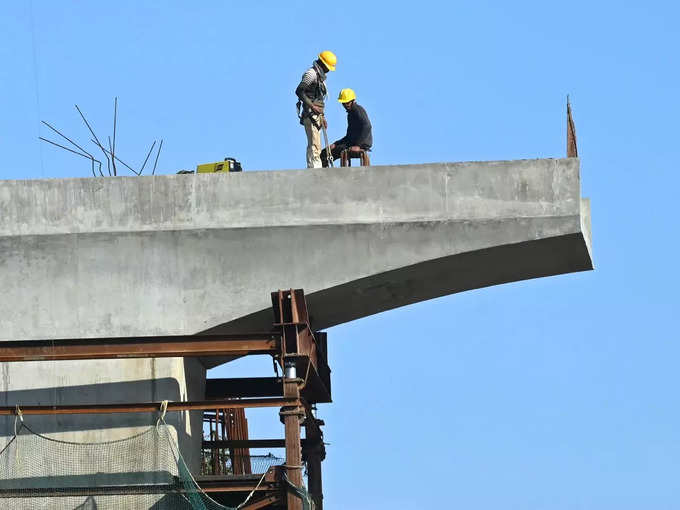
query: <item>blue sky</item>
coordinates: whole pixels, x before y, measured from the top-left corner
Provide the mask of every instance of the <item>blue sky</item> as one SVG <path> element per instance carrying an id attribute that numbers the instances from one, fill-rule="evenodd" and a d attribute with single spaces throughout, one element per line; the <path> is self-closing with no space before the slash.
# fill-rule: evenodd
<path id="1" fill-rule="evenodd" d="M 72 104 L 79 103 L 100 134 L 110 133 L 113 96 L 119 96 L 118 151 L 122 158 L 139 166 L 152 140 L 164 138 L 158 173 L 168 173 L 234 155 L 248 171 L 304 167 L 305 135 L 294 114 L 294 87 L 318 51 L 329 48 L 338 55 L 338 69 L 328 77 L 331 95 L 352 86 L 374 125 L 373 164 L 559 157 L 565 154 L 565 96 L 571 94 L 581 156 L 583 196 L 591 198 L 595 270 L 469 292 L 422 303 L 332 328 L 329 332 L 334 404 L 322 406 L 328 444 L 324 475 L 327 508 L 366 509 L 461 508 L 472 509 L 680 509 L 680 436 L 678 314 L 678 119 L 680 115 L 677 4 L 670 2 L 343 2 L 339 3 L 273 2 L 56 2 L 7 2 L 0 18 L 0 99 L 0 180 L 89 176 L 88 162 L 38 142 L 43 118 L 85 143 L 88 138 Z M 270 374 L 270 361 L 254 359 L 219 368 L 211 376 Z M 283 433 L 274 415 L 251 414 L 252 435 L 268 437 Z M 329 108 L 330 138 L 339 138 L 345 130 L 344 111 L 332 100 Z"/>

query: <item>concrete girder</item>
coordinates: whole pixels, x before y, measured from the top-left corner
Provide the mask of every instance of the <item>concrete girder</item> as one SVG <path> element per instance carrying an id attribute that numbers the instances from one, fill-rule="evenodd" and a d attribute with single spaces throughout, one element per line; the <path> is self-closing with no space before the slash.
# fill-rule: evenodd
<path id="1" fill-rule="evenodd" d="M 320 329 L 420 300 L 479 287 L 542 276 L 591 269 L 588 201 L 581 201 L 578 158 L 490 162 L 456 163 L 314 170 L 85 179 L 65 179 L 0 182 L 0 272 L 3 284 L 0 340 L 188 334 L 247 322 L 250 329 L 265 330 L 271 326 L 269 292 L 278 288 L 304 288 L 313 314 L 313 327 Z"/>
<path id="2" fill-rule="evenodd" d="M 178 335 L 268 329 L 272 325 L 270 292 L 277 289 L 304 288 L 315 330 L 433 297 L 508 282 L 591 269 L 589 202 L 581 199 L 578 158 L 456 163 L 215 174 L 14 181 L 0 181 L 0 274 L 3 290 L 0 294 L 0 340 Z M 0 384 L 5 406 L 17 404 L 135 402 L 141 399 L 202 400 L 206 370 L 195 360 L 168 358 L 161 360 L 112 360 L 0 363 Z M 72 440 L 94 441 L 127 435 L 146 422 L 124 416 L 86 422 L 48 417 L 33 428 Z M 185 414 L 174 419 L 183 452 L 199 451 L 201 418 Z M 14 423 L 5 419 L 2 430 L 9 436 Z M 202 360 L 207 367 L 226 360 Z M 199 459 L 188 458 L 194 469 Z"/>

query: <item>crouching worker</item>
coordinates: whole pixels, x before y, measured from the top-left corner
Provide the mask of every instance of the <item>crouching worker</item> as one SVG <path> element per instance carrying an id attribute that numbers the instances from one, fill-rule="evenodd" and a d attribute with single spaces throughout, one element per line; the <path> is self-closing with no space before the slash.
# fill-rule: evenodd
<path id="1" fill-rule="evenodd" d="M 372 126 L 364 108 L 356 102 L 356 94 L 352 89 L 346 88 L 341 90 L 338 100 L 346 110 L 348 123 L 346 135 L 329 146 L 333 160 L 340 158 L 343 151 L 350 148 L 350 153 L 361 149 L 369 151 L 372 146 Z M 324 167 L 328 166 L 328 159 L 325 148 L 321 154 L 321 160 Z"/>

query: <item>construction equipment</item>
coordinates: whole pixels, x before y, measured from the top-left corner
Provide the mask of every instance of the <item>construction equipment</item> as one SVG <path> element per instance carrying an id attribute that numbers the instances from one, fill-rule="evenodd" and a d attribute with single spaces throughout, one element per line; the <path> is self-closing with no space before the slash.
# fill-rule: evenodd
<path id="1" fill-rule="evenodd" d="M 223 161 L 211 163 L 201 164 L 197 166 L 196 170 L 181 170 L 176 173 L 180 174 L 209 173 L 216 173 L 239 172 L 243 170 L 240 162 L 233 158 L 227 157 Z"/>
<path id="2" fill-rule="evenodd" d="M 323 132 L 324 142 L 328 167 L 333 167 L 333 158 L 329 144 L 328 139 L 325 121 L 322 113 L 320 118 L 322 131 Z"/>
<path id="3" fill-rule="evenodd" d="M 238 172 L 242 171 L 241 164 L 235 158 L 228 157 L 223 160 L 225 161 L 204 164 L 198 165 L 196 169 L 196 173 L 205 173 L 228 172 Z"/>

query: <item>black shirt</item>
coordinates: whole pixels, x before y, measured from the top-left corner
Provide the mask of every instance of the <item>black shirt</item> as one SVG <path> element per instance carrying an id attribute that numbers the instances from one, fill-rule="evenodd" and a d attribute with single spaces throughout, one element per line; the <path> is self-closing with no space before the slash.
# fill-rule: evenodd
<path id="1" fill-rule="evenodd" d="M 355 102 L 351 109 L 348 111 L 347 116 L 348 125 L 346 135 L 341 139 L 335 142 L 335 145 L 358 146 L 364 149 L 368 149 L 372 147 L 372 126 L 364 108 Z"/>

